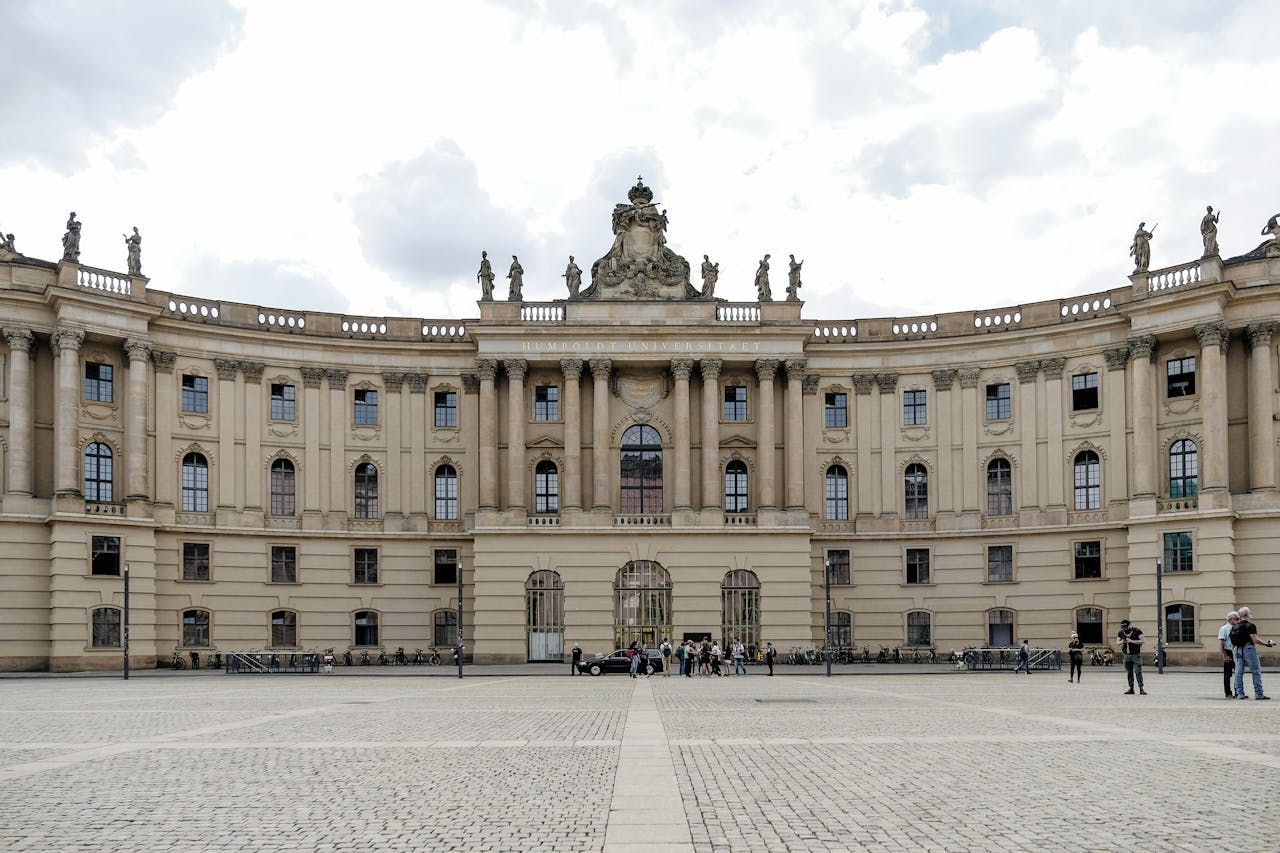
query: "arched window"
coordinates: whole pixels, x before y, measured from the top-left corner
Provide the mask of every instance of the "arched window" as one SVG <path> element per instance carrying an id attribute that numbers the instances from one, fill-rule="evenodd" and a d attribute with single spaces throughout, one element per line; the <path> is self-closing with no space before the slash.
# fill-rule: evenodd
<path id="1" fill-rule="evenodd" d="M 906 622 L 907 628 L 906 645 L 911 646 L 932 646 L 931 615 L 928 611 L 912 611 L 907 613 Z"/>
<path id="2" fill-rule="evenodd" d="M 1166 632 L 1167 642 L 1194 644 L 1196 640 L 1195 619 L 1195 607 L 1190 604 L 1174 604 L 1165 606 Z"/>
<path id="3" fill-rule="evenodd" d="M 354 613 L 354 640 L 356 646 L 379 646 L 379 623 L 378 612 L 365 610 Z"/>
<path id="4" fill-rule="evenodd" d="M 658 431 L 649 425 L 638 424 L 630 427 L 623 433 L 621 451 L 621 511 L 625 514 L 660 514 L 663 510 L 662 482 L 663 476 L 661 439 Z"/>
<path id="5" fill-rule="evenodd" d="M 987 615 L 988 631 L 988 647 L 1010 647 L 1014 645 L 1015 614 L 1012 610 L 1004 609 L 989 610 Z"/>
<path id="6" fill-rule="evenodd" d="M 615 576 L 614 599 L 615 641 L 620 649 L 642 639 L 646 646 L 655 647 L 663 637 L 672 637 L 671 602 L 672 598 L 671 581 L 668 573 L 658 562 L 640 560 L 627 563 Z"/>
<path id="7" fill-rule="evenodd" d="M 378 482 L 378 469 L 373 463 L 365 462 L 357 466 L 355 470 L 355 517 L 359 519 L 374 519 L 379 517 Z"/>
<path id="8" fill-rule="evenodd" d="M 270 511 L 272 516 L 293 516 L 296 512 L 296 476 L 295 467 L 292 461 L 284 458 L 278 458 L 271 464 L 270 475 Z"/>
<path id="9" fill-rule="evenodd" d="M 563 660 L 564 642 L 564 585 L 558 573 L 551 570 L 540 570 L 531 573 L 526 582 L 526 624 L 528 635 L 528 661 L 553 661 L 558 663 Z"/>
<path id="10" fill-rule="evenodd" d="M 847 611 L 834 611 L 831 615 L 831 638 L 830 642 L 832 648 L 851 648 L 853 644 L 853 627 L 852 614 Z"/>
<path id="11" fill-rule="evenodd" d="M 297 647 L 297 614 L 292 611 L 282 610 L 271 613 L 271 647 Z"/>
<path id="12" fill-rule="evenodd" d="M 535 513 L 553 514 L 559 512 L 559 481 L 557 465 L 549 460 L 541 460 L 535 468 Z"/>
<path id="13" fill-rule="evenodd" d="M 825 481 L 825 519 L 830 520 L 848 520 L 849 507 L 848 502 L 848 477 L 846 469 L 840 465 L 832 465 L 826 470 Z"/>
<path id="14" fill-rule="evenodd" d="M 437 467 L 435 474 L 435 520 L 458 520 L 458 477 L 456 469 L 451 465 L 445 464 Z"/>
<path id="15" fill-rule="evenodd" d="M 100 607 L 93 609 L 91 617 L 91 647 L 96 648 L 119 648 L 121 644 L 121 609 L 113 607 Z"/>
<path id="16" fill-rule="evenodd" d="M 1194 440 L 1182 439 L 1172 444 L 1169 453 L 1170 498 L 1186 498 L 1198 495 L 1198 449 Z"/>
<path id="17" fill-rule="evenodd" d="M 735 639 L 750 649 L 758 648 L 760 639 L 760 581 L 753 571 L 740 569 L 727 572 L 722 581 L 722 643 L 731 646 Z"/>
<path id="18" fill-rule="evenodd" d="M 740 513 L 748 511 L 747 480 L 748 473 L 745 462 L 738 460 L 732 460 L 725 467 L 725 483 L 724 508 L 726 512 Z"/>
<path id="19" fill-rule="evenodd" d="M 928 505 L 928 475 L 926 467 L 922 464 L 914 463 L 906 468 L 904 477 L 905 493 L 905 513 L 907 519 L 927 519 L 929 514 Z"/>
<path id="20" fill-rule="evenodd" d="M 1008 459 L 998 457 L 990 461 L 987 467 L 987 515 L 995 516 L 1012 514 L 1013 510 L 1012 491 L 1012 466 Z"/>
<path id="21" fill-rule="evenodd" d="M 436 610 L 433 616 L 433 645 L 441 647 L 453 647 L 457 645 L 457 613 L 453 610 Z"/>
<path id="22" fill-rule="evenodd" d="M 209 512 L 209 469 L 207 460 L 201 453 L 191 452 L 185 455 L 182 462 L 182 489 L 181 502 L 182 512 Z"/>
<path id="23" fill-rule="evenodd" d="M 1074 465 L 1074 509 L 1079 510 L 1099 509 L 1101 505 L 1100 472 L 1100 462 L 1097 452 L 1086 450 L 1076 454 Z"/>
<path id="24" fill-rule="evenodd" d="M 182 616 L 182 646 L 187 647 L 208 647 L 210 643 L 210 615 L 208 611 L 200 609 L 184 610 Z"/>
<path id="25" fill-rule="evenodd" d="M 112 475 L 113 467 L 112 452 L 110 446 L 102 442 L 94 442 L 87 446 L 84 453 L 84 496 L 87 501 L 113 501 Z"/>
<path id="26" fill-rule="evenodd" d="M 1087 645 L 1094 644 L 1101 644 L 1103 640 L 1103 612 L 1101 608 L 1093 607 L 1083 607 L 1075 610 L 1075 629 L 1081 642 Z"/>

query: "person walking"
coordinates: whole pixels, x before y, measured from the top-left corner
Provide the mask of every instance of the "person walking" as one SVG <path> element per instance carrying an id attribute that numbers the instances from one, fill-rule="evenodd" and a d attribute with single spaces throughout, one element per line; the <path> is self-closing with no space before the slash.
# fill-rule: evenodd
<path id="1" fill-rule="evenodd" d="M 1251 621 L 1251 608 L 1241 606 L 1238 610 L 1239 622 L 1232 630 L 1230 636 L 1235 652 L 1235 663 L 1234 685 L 1237 699 L 1245 699 L 1243 680 L 1243 667 L 1248 666 L 1251 670 L 1255 700 L 1269 700 L 1271 697 L 1264 695 L 1259 658 L 1257 651 L 1257 643 L 1264 643 L 1269 649 L 1277 644 L 1273 640 L 1261 641 L 1258 636 L 1257 626 Z"/>
<path id="2" fill-rule="evenodd" d="M 686 673 L 686 644 L 676 644 L 675 653 L 679 668 L 678 676 L 684 676 Z"/>
<path id="3" fill-rule="evenodd" d="M 773 668 L 776 656 L 776 651 L 771 642 L 766 644 L 765 661 L 768 667 L 768 676 L 773 676 Z"/>
<path id="4" fill-rule="evenodd" d="M 1078 684 L 1082 676 L 1083 651 L 1084 645 L 1079 638 L 1077 632 L 1072 632 L 1070 641 L 1068 645 L 1069 659 L 1069 683 L 1073 681 Z"/>
<path id="5" fill-rule="evenodd" d="M 672 646 L 668 639 L 664 638 L 660 645 L 660 651 L 663 663 L 663 677 L 670 677 L 672 657 Z"/>
<path id="6" fill-rule="evenodd" d="M 731 651 L 734 667 L 734 676 L 740 675 L 745 676 L 747 673 L 745 666 L 745 649 L 739 638 L 735 638 L 733 642 Z"/>
<path id="7" fill-rule="evenodd" d="M 1116 640 L 1120 644 L 1129 687 L 1124 695 L 1132 695 L 1135 691 L 1135 681 L 1139 695 L 1147 695 L 1144 688 L 1141 656 L 1143 640 L 1143 633 L 1141 629 L 1131 625 L 1130 620 L 1123 619 Z"/>
<path id="8" fill-rule="evenodd" d="M 639 651 L 637 647 L 638 643 L 634 642 L 627 648 L 627 655 L 630 663 L 629 672 L 631 678 L 636 678 L 639 661 Z"/>
<path id="9" fill-rule="evenodd" d="M 1018 651 L 1019 662 L 1014 671 L 1015 674 L 1020 671 L 1030 674 L 1029 664 L 1030 658 L 1030 649 L 1028 641 L 1024 639 L 1021 644 Z"/>
<path id="10" fill-rule="evenodd" d="M 1223 659 L 1223 685 L 1225 699 L 1237 698 L 1233 688 L 1233 676 L 1235 668 L 1235 650 L 1230 638 L 1231 631 L 1239 621 L 1239 613 L 1233 610 L 1228 612 L 1226 617 L 1227 621 L 1218 629 L 1218 640 Z"/>
<path id="11" fill-rule="evenodd" d="M 698 662 L 698 657 L 697 650 L 691 638 L 685 644 L 685 669 L 684 673 L 685 677 L 692 678 Z"/>
<path id="12" fill-rule="evenodd" d="M 579 669 L 579 665 L 581 661 L 582 651 L 579 644 L 575 642 L 571 651 L 571 676 L 580 674 Z"/>

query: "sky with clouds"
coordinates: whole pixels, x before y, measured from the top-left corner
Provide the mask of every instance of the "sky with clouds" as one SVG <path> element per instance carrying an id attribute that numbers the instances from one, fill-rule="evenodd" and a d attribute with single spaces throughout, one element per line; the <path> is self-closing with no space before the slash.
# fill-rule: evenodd
<path id="1" fill-rule="evenodd" d="M 1222 210 L 1219 239 L 1226 257 L 1262 243 L 1259 230 L 1280 207 L 1274 160 L 1280 124 L 1273 87 L 1280 74 L 1272 2 L 1023 2 L 1019 0 L 740 0 L 736 2 L 516 0 L 465 3 L 7 0 L 0 66 L 6 109 L 0 128 L 0 226 L 26 255 L 57 260 L 68 210 L 83 222 L 82 264 L 124 270 L 124 232 L 137 225 L 143 236 L 143 271 L 158 290 L 280 308 L 449 319 L 475 317 L 479 252 L 488 250 L 501 280 L 512 253 L 521 256 L 527 301 L 561 298 L 568 254 L 586 269 L 611 246 L 610 214 L 640 173 L 669 214 L 668 245 L 697 267 L 703 253 L 721 264 L 717 296 L 747 302 L 759 257 L 773 254 L 775 294 L 784 290 L 787 253 L 804 260 L 804 317 L 835 320 L 1012 306 L 1120 287 L 1133 264 L 1126 253 L 1137 222 L 1160 223 L 1151 247 L 1153 270 L 1200 256 L 1199 222 L 1207 203 Z"/>

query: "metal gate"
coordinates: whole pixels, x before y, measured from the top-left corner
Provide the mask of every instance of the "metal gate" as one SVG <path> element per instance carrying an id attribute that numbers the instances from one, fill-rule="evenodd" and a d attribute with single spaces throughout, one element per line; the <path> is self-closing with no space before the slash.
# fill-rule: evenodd
<path id="1" fill-rule="evenodd" d="M 615 602 L 614 606 L 615 640 L 619 647 L 626 647 L 638 639 L 651 648 L 672 635 L 671 603 L 672 595 L 670 576 L 660 564 L 645 559 L 629 563 L 618 572 L 615 581 Z"/>
<path id="2" fill-rule="evenodd" d="M 742 642 L 747 649 L 749 658 L 754 658 L 754 653 L 760 644 L 760 584 L 757 576 L 751 570 L 734 570 L 726 573 L 722 582 L 722 642 L 728 648 L 736 640 Z"/>
<path id="3" fill-rule="evenodd" d="M 528 636 L 528 661 L 533 662 L 562 662 L 564 646 L 564 586 L 558 573 L 550 570 L 541 570 L 531 573 L 526 584 L 526 621 Z"/>

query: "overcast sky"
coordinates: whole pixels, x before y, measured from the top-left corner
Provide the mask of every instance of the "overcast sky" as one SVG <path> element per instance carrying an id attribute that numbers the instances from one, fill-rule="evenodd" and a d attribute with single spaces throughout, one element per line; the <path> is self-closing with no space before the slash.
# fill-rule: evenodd
<path id="1" fill-rule="evenodd" d="M 275 307 L 449 319 L 475 317 L 479 252 L 488 250 L 501 281 L 513 253 L 522 258 L 527 301 L 561 298 L 569 253 L 587 270 L 611 245 L 610 214 L 640 173 L 670 216 L 669 246 L 697 267 L 704 252 L 721 265 L 717 296 L 752 301 L 757 260 L 772 253 L 774 293 L 784 291 L 787 253 L 802 259 L 806 318 L 845 319 L 1003 307 L 1121 287 L 1133 265 L 1126 252 L 1137 222 L 1160 223 L 1152 243 L 1152 269 L 1189 261 L 1202 253 L 1198 225 L 1207 203 L 1221 209 L 1220 240 L 1224 257 L 1252 250 L 1268 217 L 1280 211 L 1275 2 L 949 0 L 669 2 L 225 2 L 5 0 L 0 135 L 0 226 L 26 255 L 57 260 L 68 210 L 83 222 L 82 264 L 125 270 L 124 232 L 137 225 L 143 234 L 143 271 L 157 290 Z"/>

